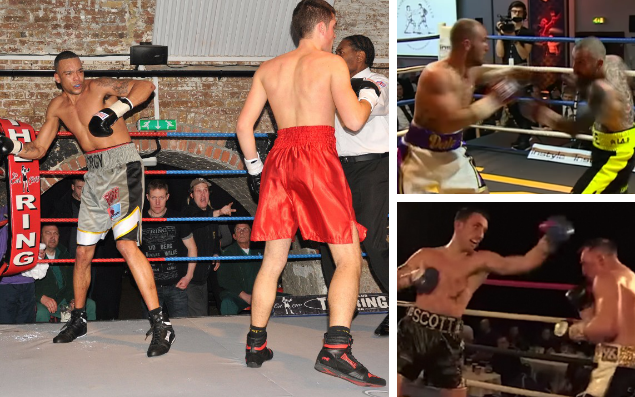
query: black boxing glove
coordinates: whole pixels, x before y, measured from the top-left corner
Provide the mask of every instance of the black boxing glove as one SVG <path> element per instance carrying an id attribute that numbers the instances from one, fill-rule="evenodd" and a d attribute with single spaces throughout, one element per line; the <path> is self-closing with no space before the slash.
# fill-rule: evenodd
<path id="1" fill-rule="evenodd" d="M 8 138 L 9 137 L 0 136 L 0 163 L 11 154 L 16 155 L 22 150 L 23 146 L 22 142 Z"/>
<path id="2" fill-rule="evenodd" d="M 92 117 L 89 123 L 89 130 L 92 135 L 98 137 L 107 137 L 113 134 L 112 125 L 127 112 L 133 109 L 133 104 L 128 98 L 122 97 L 119 100 L 109 107 L 101 110 Z"/>
<path id="3" fill-rule="evenodd" d="M 371 112 L 375 106 L 381 94 L 380 90 L 375 83 L 369 80 L 364 79 L 360 78 L 351 78 L 351 85 L 355 93 L 359 100 L 366 100 L 371 106 Z"/>
<path id="4" fill-rule="evenodd" d="M 439 279 L 439 273 L 437 269 L 432 267 L 428 267 L 423 271 L 420 269 L 414 270 L 412 284 L 415 287 L 418 294 L 429 294 L 437 287 Z"/>
<path id="5" fill-rule="evenodd" d="M 248 172 L 247 179 L 249 189 L 253 199 L 257 203 L 259 199 L 260 186 L 261 182 L 261 177 L 263 168 L 263 164 L 260 158 L 259 157 L 249 160 L 245 159 L 245 164 Z"/>
<path id="6" fill-rule="evenodd" d="M 566 297 L 570 302 L 574 308 L 575 308 L 580 312 L 586 309 L 594 304 L 594 297 L 591 291 L 587 290 L 586 285 L 580 285 L 573 288 L 566 292 Z"/>
<path id="7" fill-rule="evenodd" d="M 544 233 L 549 245 L 549 252 L 551 253 L 555 252 L 560 245 L 568 240 L 575 231 L 573 225 L 563 216 L 554 216 L 549 218 L 544 222 L 540 224 L 540 230 Z"/>

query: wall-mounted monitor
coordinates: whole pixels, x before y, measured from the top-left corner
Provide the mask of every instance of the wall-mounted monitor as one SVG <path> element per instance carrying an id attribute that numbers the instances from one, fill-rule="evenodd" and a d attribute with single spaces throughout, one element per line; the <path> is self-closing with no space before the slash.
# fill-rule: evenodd
<path id="1" fill-rule="evenodd" d="M 397 32 L 398 39 L 410 38 L 422 36 L 438 34 L 438 24 L 444 22 L 447 26 L 451 26 L 457 21 L 457 6 L 455 0 L 398 0 L 398 21 Z M 414 56 L 437 57 L 439 53 L 439 39 L 399 43 L 397 49 L 398 56 Z"/>

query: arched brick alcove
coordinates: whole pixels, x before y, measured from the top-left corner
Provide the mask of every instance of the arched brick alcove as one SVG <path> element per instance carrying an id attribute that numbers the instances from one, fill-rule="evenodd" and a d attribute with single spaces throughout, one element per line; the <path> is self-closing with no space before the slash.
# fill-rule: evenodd
<path id="1" fill-rule="evenodd" d="M 231 138 L 226 140 L 212 139 L 193 139 L 162 139 L 158 141 L 161 149 L 155 156 L 160 164 L 166 165 L 185 170 L 243 170 L 244 166 L 236 138 Z M 86 169 L 85 158 L 74 139 L 59 138 L 40 165 L 40 169 L 72 171 Z M 212 176 L 208 177 L 237 200 L 253 216 L 256 210 L 256 204 L 251 198 L 244 176 Z M 153 139 L 135 139 L 134 142 L 142 156 L 152 153 L 157 150 L 157 142 Z M 271 138 L 257 139 L 258 150 L 264 161 L 275 136 L 271 133 Z M 62 178 L 42 178 L 41 193 L 45 192 Z M 179 132 L 214 132 L 182 124 L 179 128 Z"/>

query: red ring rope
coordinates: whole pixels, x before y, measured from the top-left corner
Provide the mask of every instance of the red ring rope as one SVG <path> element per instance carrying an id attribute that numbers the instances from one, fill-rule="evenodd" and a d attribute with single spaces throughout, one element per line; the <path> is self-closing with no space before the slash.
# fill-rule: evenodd
<path id="1" fill-rule="evenodd" d="M 519 288 L 543 289 L 550 290 L 562 290 L 566 291 L 575 287 L 575 285 L 567 284 L 556 283 L 534 282 L 521 281 L 507 280 L 489 279 L 484 282 L 485 285 L 499 286 Z"/>

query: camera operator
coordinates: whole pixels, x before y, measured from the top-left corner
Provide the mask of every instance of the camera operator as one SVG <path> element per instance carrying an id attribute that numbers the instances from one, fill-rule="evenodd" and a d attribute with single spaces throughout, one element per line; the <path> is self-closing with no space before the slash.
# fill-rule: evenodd
<path id="1" fill-rule="evenodd" d="M 527 19 L 527 9 L 525 4 L 521 1 L 513 1 L 508 8 L 508 13 L 506 17 L 500 17 L 500 21 L 496 25 L 497 30 L 501 35 L 508 36 L 535 36 L 531 30 L 523 26 L 523 21 Z M 532 48 L 532 42 L 527 42 L 504 40 L 496 40 L 496 55 L 505 63 L 512 65 L 528 65 L 529 56 Z M 522 116 L 518 102 L 514 102 L 508 106 L 509 112 L 518 128 L 527 129 L 531 128 L 532 122 Z M 519 150 L 527 150 L 530 146 L 530 135 L 525 134 L 521 134 L 512 145 L 512 148 Z M 527 95 L 531 95 L 531 88 L 528 88 Z"/>

